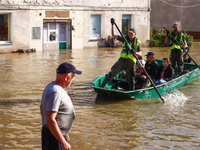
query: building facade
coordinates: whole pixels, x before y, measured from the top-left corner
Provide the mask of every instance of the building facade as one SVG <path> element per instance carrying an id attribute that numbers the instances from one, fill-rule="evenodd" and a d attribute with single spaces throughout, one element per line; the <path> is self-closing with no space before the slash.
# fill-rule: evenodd
<path id="1" fill-rule="evenodd" d="M 150 12 L 151 27 L 153 30 L 158 29 L 163 29 L 163 27 L 164 25 L 167 29 L 172 30 L 172 25 L 175 23 L 179 24 L 181 28 L 181 30 L 187 30 L 187 32 L 188 34 L 193 36 L 195 40 L 196 39 L 200 39 L 200 30 L 199 26 L 200 22 L 199 16 L 200 12 L 200 1 L 198 0 L 152 0 L 151 3 L 151 14 Z"/>
<path id="2" fill-rule="evenodd" d="M 81 49 L 91 47 L 99 47 L 106 46 L 106 41 L 111 34 L 111 26 L 110 19 L 114 18 L 118 26 L 122 31 L 126 35 L 128 28 L 133 27 L 137 30 L 137 36 L 144 45 L 149 38 L 150 26 L 150 0 L 103 0 L 99 1 L 89 0 L 49 0 L 2 0 L 0 3 L 0 52 L 8 52 L 25 48 L 34 48 L 38 51 L 48 50 L 69 49 Z M 115 30 L 115 34 L 119 34 L 117 30 Z"/>

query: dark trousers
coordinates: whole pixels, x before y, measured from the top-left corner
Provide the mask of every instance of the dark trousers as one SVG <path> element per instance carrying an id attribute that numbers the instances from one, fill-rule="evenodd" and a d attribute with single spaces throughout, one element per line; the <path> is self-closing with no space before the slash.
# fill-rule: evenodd
<path id="1" fill-rule="evenodd" d="M 134 90 L 135 88 L 135 64 L 131 59 L 125 58 L 127 59 L 123 58 L 119 58 L 117 62 L 112 66 L 111 71 L 107 74 L 106 75 L 104 80 L 102 84 L 102 87 L 104 87 L 110 79 L 114 78 L 120 71 L 124 70 L 126 73 L 129 83 L 130 90 Z"/>
<path id="2" fill-rule="evenodd" d="M 171 54 L 170 61 L 171 59 L 172 68 L 174 69 L 177 63 L 178 69 L 178 75 L 180 75 L 182 73 L 183 69 L 183 52 L 182 51 L 177 49 L 173 49 L 172 51 L 171 49 Z"/>
<path id="3" fill-rule="evenodd" d="M 42 150 L 62 150 L 61 144 L 60 143 L 53 135 L 49 129 L 49 128 L 43 126 L 42 129 Z"/>

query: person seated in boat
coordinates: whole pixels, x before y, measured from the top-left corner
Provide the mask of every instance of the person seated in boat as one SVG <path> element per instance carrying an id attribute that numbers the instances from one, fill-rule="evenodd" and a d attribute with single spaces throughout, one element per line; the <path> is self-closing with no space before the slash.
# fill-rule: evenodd
<path id="1" fill-rule="evenodd" d="M 159 78 L 160 76 L 159 81 L 158 79 L 155 83 L 155 85 L 158 85 L 166 82 L 170 80 L 172 80 L 174 71 L 173 70 L 173 69 L 170 64 L 171 64 L 170 61 L 170 59 L 168 58 L 163 58 L 163 63 L 160 67 L 158 72 Z"/>
<path id="2" fill-rule="evenodd" d="M 145 55 L 147 59 L 147 60 L 145 64 L 145 69 L 148 74 L 152 80 L 154 82 L 159 79 L 158 72 L 159 68 L 159 64 L 155 61 L 154 53 L 153 52 L 149 52 Z M 151 86 L 151 85 L 150 81 L 149 81 L 147 76 L 144 74 L 143 73 L 142 78 L 144 80 L 143 87 L 141 88 L 145 88 Z"/>
<path id="3" fill-rule="evenodd" d="M 136 69 L 135 80 L 135 89 L 141 89 L 144 82 L 143 78 L 142 77 L 143 73 L 144 74 L 143 68 L 142 67 L 146 66 L 145 65 L 145 61 L 143 60 L 139 60 L 141 64 L 143 66 L 141 67 L 140 65 L 137 61 L 136 65 Z"/>

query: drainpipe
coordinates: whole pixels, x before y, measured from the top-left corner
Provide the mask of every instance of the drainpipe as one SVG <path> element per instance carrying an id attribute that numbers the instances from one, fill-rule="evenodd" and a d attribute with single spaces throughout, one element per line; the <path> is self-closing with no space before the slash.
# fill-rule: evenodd
<path id="1" fill-rule="evenodd" d="M 151 9 L 151 0 L 148 0 L 148 10 L 150 13 Z"/>

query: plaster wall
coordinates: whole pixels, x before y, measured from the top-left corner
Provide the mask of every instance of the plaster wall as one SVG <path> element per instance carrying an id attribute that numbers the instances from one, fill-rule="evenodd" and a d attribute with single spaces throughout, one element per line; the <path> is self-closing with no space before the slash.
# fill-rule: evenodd
<path id="1" fill-rule="evenodd" d="M 103 0 L 99 1 L 93 0 L 1 0 L 0 3 L 1 4 L 9 6 L 47 6 L 56 6 L 75 7 L 93 7 L 93 9 L 100 7 L 106 8 L 107 7 L 119 7 L 134 7 L 139 8 L 148 7 L 150 0 Z"/>
<path id="2" fill-rule="evenodd" d="M 30 42 L 30 48 L 34 48 L 39 51 L 41 51 L 43 48 L 43 20 L 45 12 L 41 10 L 32 10 L 31 8 L 30 13 L 30 27 L 29 25 L 30 31 L 29 29 L 30 36 L 29 40 Z M 40 39 L 33 39 L 32 35 L 33 27 L 40 27 Z"/>
<path id="3" fill-rule="evenodd" d="M 146 44 L 146 42 L 149 38 L 150 28 L 150 15 L 148 12 L 142 11 L 135 12 L 125 11 L 117 11 L 114 13 L 111 11 L 87 11 L 88 12 L 84 12 L 84 22 L 89 22 L 89 23 L 84 23 L 84 27 L 83 43 L 83 47 L 91 47 L 100 46 L 107 40 L 108 36 L 111 36 L 111 26 L 110 19 L 113 18 L 114 18 L 116 23 L 120 30 L 122 27 L 122 15 L 131 15 L 131 21 L 132 19 L 131 26 L 134 27 L 136 30 L 136 36 L 138 37 L 142 44 Z M 105 39 L 104 41 L 96 41 L 90 40 L 90 17 L 91 14 L 96 14 L 101 15 L 101 34 L 103 39 Z M 120 34 L 116 28 L 115 26 L 114 29 L 116 35 L 120 35 Z"/>
<path id="4" fill-rule="evenodd" d="M 89 0 L 72 0 L 68 1 L 60 0 L 39 0 L 2 0 L 0 3 L 0 12 L 11 13 L 11 45 L 0 45 L 0 51 L 6 50 L 7 51 L 17 50 L 19 48 L 36 48 L 36 50 L 43 50 L 43 20 L 45 17 L 45 11 L 53 10 L 58 11 L 69 11 L 70 13 L 69 19 L 73 20 L 71 23 L 75 30 L 72 30 L 72 49 L 78 49 L 86 47 L 95 47 L 100 46 L 105 43 L 97 41 L 90 42 L 90 15 L 95 14 L 101 15 L 101 37 L 106 40 L 111 34 L 111 26 L 110 19 L 114 18 L 119 28 L 121 29 L 122 23 L 121 25 L 122 15 L 131 15 L 132 19 L 131 26 L 135 28 L 137 32 L 137 36 L 144 45 L 149 38 L 150 18 L 150 0 L 103 0 L 99 1 Z M 41 27 L 41 39 L 32 39 L 32 27 Z M 114 33 L 119 34 L 116 28 Z"/>
<path id="5" fill-rule="evenodd" d="M 71 11 L 70 13 L 70 17 L 72 20 L 72 25 L 74 29 L 73 31 L 72 29 L 72 49 L 82 49 L 83 47 L 83 36 L 85 32 L 83 26 L 88 23 L 85 22 L 84 20 L 83 15 L 83 11 Z M 85 23 L 84 25 L 84 21 Z"/>
<path id="6" fill-rule="evenodd" d="M 30 19 L 29 15 L 30 11 L 24 10 L 10 10 L 6 11 L 1 11 L 1 13 L 6 13 L 11 14 L 11 20 L 10 24 L 11 38 L 10 37 L 12 44 L 6 45 L 1 45 L 0 48 L 0 52 L 11 51 L 18 50 L 16 49 L 23 48 L 29 48 L 30 42 L 30 28 L 29 30 L 30 24 Z"/>
<path id="7" fill-rule="evenodd" d="M 200 31 L 199 25 L 200 23 L 199 15 L 200 13 L 200 4 L 199 0 L 167 0 L 163 1 L 159 0 L 151 0 L 151 13 L 150 11 L 151 19 L 151 28 L 154 29 L 159 29 L 163 28 L 163 26 L 167 27 L 168 29 L 172 29 L 172 25 L 175 23 L 178 23 L 183 31 L 185 29 L 188 31 Z"/>

